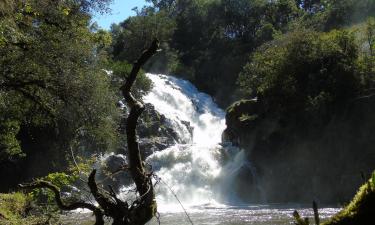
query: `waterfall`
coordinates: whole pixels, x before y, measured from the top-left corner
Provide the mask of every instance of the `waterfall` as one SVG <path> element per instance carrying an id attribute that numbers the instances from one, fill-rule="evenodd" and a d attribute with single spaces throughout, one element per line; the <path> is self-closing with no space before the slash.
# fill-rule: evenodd
<path id="1" fill-rule="evenodd" d="M 153 83 L 153 87 L 150 93 L 144 97 L 144 102 L 153 104 L 158 112 L 165 115 L 168 118 L 175 124 L 175 128 L 179 133 L 181 139 L 189 139 L 189 133 L 184 125 L 181 121 L 187 121 L 193 126 L 194 130 L 192 141 L 196 146 L 214 146 L 220 143 L 222 133 L 225 128 L 225 112 L 217 106 L 209 95 L 198 91 L 194 85 L 187 81 L 170 76 L 163 75 L 147 74 L 147 77 L 150 78 Z"/>
<path id="2" fill-rule="evenodd" d="M 148 157 L 146 161 L 151 164 L 157 175 L 163 179 L 173 190 L 181 201 L 186 205 L 195 205 L 205 203 L 211 203 L 215 202 L 216 196 L 214 196 L 213 186 L 222 169 L 220 161 L 221 153 L 221 135 L 225 127 L 225 112 L 215 104 L 210 96 L 198 91 L 190 82 L 170 76 L 150 74 L 146 75 L 153 81 L 153 87 L 150 93 L 144 97 L 144 102 L 153 104 L 156 110 L 167 117 L 173 124 L 180 135 L 180 139 L 185 140 L 190 139 L 190 143 L 184 144 L 178 143 L 171 147 L 156 153 Z M 161 183 L 156 190 L 158 203 L 162 206 L 170 206 L 169 210 L 175 207 L 173 203 L 177 203 L 175 198 L 167 187 Z M 193 134 L 191 138 L 185 127 L 182 121 L 188 121 L 193 128 Z"/>
<path id="3" fill-rule="evenodd" d="M 163 181 L 156 185 L 156 195 L 159 211 L 170 211 L 181 210 L 175 197 L 174 192 L 180 200 L 187 207 L 203 205 L 207 206 L 216 205 L 224 201 L 239 201 L 232 192 L 231 185 L 239 171 L 244 168 L 249 168 L 244 152 L 232 146 L 226 147 L 221 144 L 221 135 L 225 128 L 225 112 L 217 106 L 210 96 L 197 90 L 195 86 L 188 81 L 165 75 L 147 73 L 147 77 L 154 83 L 152 89 L 143 99 L 144 103 L 149 103 L 153 105 L 156 111 L 166 117 L 170 126 L 177 132 L 179 141 L 172 146 L 160 151 L 158 151 L 147 157 L 146 162 L 151 165 L 153 170 Z M 186 124 L 193 128 L 193 132 L 189 131 Z M 131 189 L 131 186 L 124 189 Z M 174 193 L 170 192 L 171 187 Z"/>

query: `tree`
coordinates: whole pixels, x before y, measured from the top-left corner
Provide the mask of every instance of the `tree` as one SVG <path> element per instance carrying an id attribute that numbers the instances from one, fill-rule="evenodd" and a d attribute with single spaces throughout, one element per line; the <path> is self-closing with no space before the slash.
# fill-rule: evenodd
<path id="1" fill-rule="evenodd" d="M 131 89 L 135 82 L 140 69 L 146 62 L 150 58 L 155 54 L 159 46 L 158 40 L 154 40 L 150 46 L 133 65 L 132 69 L 124 84 L 122 85 L 121 90 L 127 104 L 130 110 L 126 123 L 126 130 L 128 149 L 129 161 L 129 165 L 124 167 L 125 170 L 129 169 L 131 176 L 135 183 L 139 197 L 130 207 L 126 201 L 118 199 L 111 186 L 109 192 L 104 192 L 99 190 L 95 180 L 96 169 L 92 171 L 88 179 L 88 185 L 91 193 L 99 205 L 98 207 L 90 203 L 81 202 L 77 202 L 67 205 L 62 202 L 59 189 L 54 185 L 45 181 L 39 181 L 25 185 L 19 185 L 23 188 L 48 188 L 54 192 L 56 202 L 61 210 L 74 210 L 78 208 L 84 208 L 90 210 L 95 214 L 96 220 L 96 225 L 104 225 L 103 215 L 113 218 L 113 225 L 144 225 L 155 216 L 157 207 L 152 181 L 152 172 L 145 169 L 141 157 L 136 135 L 136 129 L 138 118 L 142 114 L 144 107 L 142 103 L 133 97 L 131 93 Z"/>
<path id="2" fill-rule="evenodd" d="M 21 172 L 27 166 L 35 168 L 28 176 L 45 176 L 49 171 L 63 170 L 67 165 L 66 154 L 67 150 L 73 145 L 80 150 L 93 152 L 104 151 L 117 145 L 117 121 L 119 117 L 119 112 L 115 103 L 118 98 L 110 85 L 110 80 L 105 71 L 101 70 L 106 57 L 103 51 L 104 47 L 110 43 L 109 36 L 104 32 L 92 32 L 89 27 L 90 15 L 88 11 L 93 10 L 97 7 L 103 8 L 106 1 L 59 1 L 45 0 L 31 1 L 12 1 L 7 3 L 6 8 L 1 8 L 0 35 L 0 126 L 4 128 L 0 132 L 0 152 L 1 168 L 0 177 L 7 176 L 11 173 L 16 173 L 15 166 Z M 25 179 L 29 178 L 15 175 L 0 187 L 4 191 L 21 180 L 12 181 L 12 179 Z M 37 162 L 33 159 L 42 156 L 49 160 Z"/>
<path id="3" fill-rule="evenodd" d="M 325 30 L 327 31 L 331 29 L 338 28 L 355 23 L 365 20 L 369 16 L 375 16 L 375 2 L 372 0 L 332 0 L 325 3 L 326 10 L 325 14 L 326 20 Z"/>
<path id="4" fill-rule="evenodd" d="M 344 31 L 333 31 L 326 34 L 322 34 L 306 30 L 296 31 L 261 47 L 255 52 L 241 74 L 238 81 L 243 93 L 247 96 L 252 97 L 258 96 L 260 102 L 265 105 L 268 111 L 279 112 L 286 116 L 291 114 L 317 117 L 330 115 L 330 111 L 325 111 L 326 108 L 333 108 L 358 95 L 359 85 L 359 80 L 356 62 L 358 55 L 358 49 L 353 35 Z"/>
<path id="5" fill-rule="evenodd" d="M 123 61 L 132 62 L 136 60 L 139 52 L 141 52 L 151 44 L 154 38 L 156 38 L 160 40 L 163 51 L 146 63 L 145 68 L 153 72 L 165 72 L 163 73 L 171 72 L 175 66 L 174 63 L 176 56 L 174 51 L 170 48 L 169 43 L 170 40 L 175 28 L 175 23 L 168 15 L 166 11 L 157 11 L 151 7 L 145 7 L 137 12 L 137 16 L 130 17 L 118 25 L 114 24 L 111 28 L 111 33 L 113 37 L 112 52 L 114 61 Z"/>
<path id="6" fill-rule="evenodd" d="M 317 0 L 296 0 L 296 5 L 300 8 L 308 12 L 309 13 L 314 13 L 321 8 L 324 2 L 325 1 Z"/>

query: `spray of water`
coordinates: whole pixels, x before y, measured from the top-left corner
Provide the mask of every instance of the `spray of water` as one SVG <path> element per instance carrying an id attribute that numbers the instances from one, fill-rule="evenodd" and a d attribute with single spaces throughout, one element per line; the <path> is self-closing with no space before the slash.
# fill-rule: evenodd
<path id="1" fill-rule="evenodd" d="M 244 153 L 235 148 L 224 148 L 221 144 L 221 135 L 225 127 L 225 112 L 216 105 L 210 96 L 199 91 L 190 82 L 170 76 L 151 74 L 146 74 L 153 81 L 153 88 L 149 94 L 144 98 L 144 102 L 153 104 L 158 112 L 165 115 L 178 133 L 181 140 L 191 140 L 185 144 L 178 144 L 159 152 L 157 152 L 147 158 L 147 162 L 151 164 L 156 174 L 164 180 L 173 190 L 184 205 L 188 207 L 200 205 L 217 205 L 224 199 L 222 195 L 226 195 L 226 201 L 231 196 L 230 191 L 230 185 L 237 170 L 247 163 Z M 157 200 L 159 204 L 159 209 L 168 211 L 181 210 L 177 205 L 177 201 L 174 196 L 166 186 L 159 185 L 157 189 Z M 184 123 L 187 122 L 194 128 L 192 138 Z M 230 160 L 223 167 L 223 161 L 222 159 L 225 154 L 229 155 Z"/>

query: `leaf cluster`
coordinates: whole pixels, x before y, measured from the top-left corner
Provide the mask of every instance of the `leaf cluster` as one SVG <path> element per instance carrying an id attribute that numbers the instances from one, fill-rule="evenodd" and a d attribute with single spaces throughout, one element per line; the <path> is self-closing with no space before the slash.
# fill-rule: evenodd
<path id="1" fill-rule="evenodd" d="M 33 0 L 23 1 L 6 1 L 0 5 L 0 69 L 0 135 L 0 153 L 2 161 L 13 160 L 25 155 L 33 155 L 49 151 L 56 161 L 56 165 L 65 159 L 64 155 L 70 145 L 74 143 L 75 147 L 87 151 L 104 151 L 117 146 L 117 123 L 119 116 L 119 112 L 115 104 L 117 100 L 116 91 L 111 85 L 111 81 L 107 74 L 102 69 L 108 57 L 105 51 L 111 42 L 111 37 L 107 32 L 90 27 L 91 11 L 105 9 L 109 0 L 88 1 L 84 0 L 70 1 Z"/>

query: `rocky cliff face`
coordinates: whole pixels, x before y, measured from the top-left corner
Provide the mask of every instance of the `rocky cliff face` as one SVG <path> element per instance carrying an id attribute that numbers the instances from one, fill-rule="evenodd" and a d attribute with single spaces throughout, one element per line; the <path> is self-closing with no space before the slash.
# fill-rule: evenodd
<path id="1" fill-rule="evenodd" d="M 223 134 L 223 141 L 231 141 L 239 147 L 246 149 L 247 157 L 257 169 L 259 182 L 268 202 L 310 202 L 314 199 L 324 203 L 332 203 L 345 202 L 349 200 L 363 181 L 361 174 L 370 174 L 375 164 L 375 115 L 372 111 L 375 107 L 375 95 L 361 98 L 354 99 L 338 111 L 332 111 L 330 118 L 321 125 L 317 125 L 309 120 L 298 120 L 299 115 L 280 115 L 265 110 L 261 103 L 255 100 L 243 100 L 235 103 L 227 109 L 227 128 Z"/>

